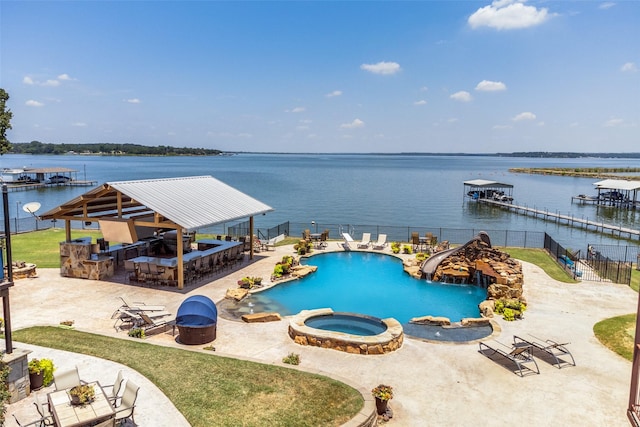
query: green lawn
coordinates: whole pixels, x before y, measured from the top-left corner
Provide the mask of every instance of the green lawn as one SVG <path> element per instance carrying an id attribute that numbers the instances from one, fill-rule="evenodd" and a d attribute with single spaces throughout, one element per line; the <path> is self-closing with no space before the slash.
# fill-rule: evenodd
<path id="1" fill-rule="evenodd" d="M 56 228 L 13 235 L 11 238 L 12 258 L 15 262 L 19 260 L 34 263 L 39 267 L 44 268 L 60 268 L 60 262 L 59 243 L 65 240 L 65 233 L 64 229 Z M 76 238 L 86 236 L 90 236 L 94 239 L 102 237 L 101 232 L 93 230 L 72 230 L 72 238 Z"/>
<path id="2" fill-rule="evenodd" d="M 363 399 L 358 391 L 342 383 L 329 378 L 283 367 L 218 356 L 213 352 L 204 353 L 153 345 L 140 341 L 125 340 L 55 327 L 35 327 L 14 331 L 13 337 L 16 341 L 90 355 L 124 364 L 139 372 L 159 387 L 194 427 L 230 426 L 310 426 L 339 426 L 352 418 L 363 406 Z"/>
<path id="3" fill-rule="evenodd" d="M 500 249 L 510 254 L 514 258 L 534 264 L 540 267 L 552 278 L 561 282 L 568 283 L 578 283 L 543 249 L 530 249 L 509 247 Z"/>

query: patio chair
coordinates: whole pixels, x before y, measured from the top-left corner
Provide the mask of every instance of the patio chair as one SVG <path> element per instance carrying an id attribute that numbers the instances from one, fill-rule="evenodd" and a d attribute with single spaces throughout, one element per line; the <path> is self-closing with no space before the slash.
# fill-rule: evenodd
<path id="1" fill-rule="evenodd" d="M 134 411 L 138 393 L 139 391 L 139 386 L 138 386 L 130 380 L 126 381 L 125 389 L 121 398 L 120 403 L 115 409 L 116 411 L 115 418 L 117 425 L 121 425 L 127 419 L 130 417 L 135 426 L 134 415 Z"/>
<path id="2" fill-rule="evenodd" d="M 369 233 L 363 233 L 363 236 L 361 242 L 356 246 L 359 248 L 368 248 L 371 243 L 371 234 Z"/>
<path id="3" fill-rule="evenodd" d="M 515 346 L 530 346 L 532 350 L 537 350 L 544 353 L 542 359 L 546 358 L 549 360 L 555 360 L 555 362 L 551 362 L 552 365 L 556 365 L 559 370 L 564 366 L 576 366 L 575 361 L 570 351 L 565 347 L 569 344 L 568 342 L 562 343 L 547 339 L 548 340 L 542 340 L 532 336 L 532 338 L 527 339 L 514 335 L 513 339 Z M 565 360 L 565 356 L 571 359 L 571 361 Z"/>
<path id="4" fill-rule="evenodd" d="M 411 243 L 413 247 L 413 251 L 415 252 L 419 250 L 421 246 L 420 237 L 418 232 L 412 232 L 411 235 Z"/>
<path id="5" fill-rule="evenodd" d="M 40 401 L 40 396 L 38 393 L 34 393 L 34 404 L 38 413 L 40 416 L 40 425 L 45 426 L 54 426 L 55 422 L 49 408 L 48 402 L 44 402 L 44 403 Z"/>
<path id="6" fill-rule="evenodd" d="M 387 240 L 387 235 L 385 234 L 380 234 L 379 233 L 377 242 L 373 244 L 373 249 L 381 250 L 385 248 L 387 245 L 386 238 Z"/>
<path id="7" fill-rule="evenodd" d="M 84 382 L 79 378 L 79 375 L 77 366 L 73 368 L 65 371 L 59 371 L 53 375 L 55 388 L 56 391 L 69 389 L 75 386 L 80 385 Z"/>
<path id="8" fill-rule="evenodd" d="M 124 379 L 123 370 L 119 370 L 114 383 L 110 385 L 105 385 L 101 388 L 105 389 L 105 393 L 108 399 L 115 405 L 120 396 L 119 397 L 119 393 L 122 388 L 122 384 L 124 383 Z M 107 389 L 112 389 L 109 393 Z"/>
<path id="9" fill-rule="evenodd" d="M 530 346 L 514 346 L 510 347 L 503 344 L 499 343 L 510 350 L 506 351 L 496 346 L 491 346 L 484 342 L 479 342 L 479 352 L 492 360 L 495 355 L 501 356 L 507 362 L 515 364 L 519 375 L 524 378 L 525 371 L 531 374 L 533 373 L 540 374 L 538 366 L 533 356 L 532 351 Z"/>
<path id="10" fill-rule="evenodd" d="M 32 421 L 26 424 L 20 422 L 17 417 L 13 413 L 14 420 L 15 418 L 16 424 L 20 427 L 24 427 L 39 426 L 39 427 L 44 425 L 42 419 L 38 419 L 34 421 Z"/>

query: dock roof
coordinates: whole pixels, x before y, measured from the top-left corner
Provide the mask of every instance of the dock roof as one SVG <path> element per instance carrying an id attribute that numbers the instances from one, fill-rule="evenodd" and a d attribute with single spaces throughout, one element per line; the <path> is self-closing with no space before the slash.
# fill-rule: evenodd
<path id="1" fill-rule="evenodd" d="M 640 181 L 621 180 L 611 179 L 607 179 L 593 184 L 599 189 L 619 190 L 632 191 L 640 189 Z"/>
<path id="2" fill-rule="evenodd" d="M 481 179 L 475 179 L 477 180 L 464 181 L 464 185 L 476 187 L 497 188 L 513 188 L 513 184 L 500 183 L 500 182 Z"/>

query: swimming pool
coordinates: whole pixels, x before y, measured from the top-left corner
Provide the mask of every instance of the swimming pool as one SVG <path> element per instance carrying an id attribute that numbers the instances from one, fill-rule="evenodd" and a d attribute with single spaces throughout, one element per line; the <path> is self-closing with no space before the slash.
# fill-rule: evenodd
<path id="1" fill-rule="evenodd" d="M 384 319 L 392 316 L 402 324 L 407 324 L 411 318 L 429 315 L 448 317 L 453 323 L 468 317 L 474 318 L 479 316 L 478 304 L 486 298 L 486 290 L 472 285 L 455 285 L 416 279 L 404 272 L 401 259 L 388 255 L 368 252 L 330 252 L 303 259 L 304 264 L 318 266 L 318 271 L 302 279 L 283 283 L 263 291 L 254 293 L 246 301 L 242 301 L 236 311 L 245 313 L 251 310 L 256 312 L 273 311 L 285 315 L 292 315 L 304 310 L 328 307 L 337 312 L 357 313 Z"/>

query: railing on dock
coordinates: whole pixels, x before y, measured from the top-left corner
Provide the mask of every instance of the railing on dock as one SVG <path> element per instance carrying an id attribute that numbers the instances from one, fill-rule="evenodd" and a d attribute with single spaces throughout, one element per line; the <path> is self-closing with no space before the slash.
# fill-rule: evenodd
<path id="1" fill-rule="evenodd" d="M 619 236 L 626 235 L 630 237 L 636 237 L 640 238 L 640 230 L 628 228 L 587 219 L 583 218 L 579 218 L 572 215 L 567 215 L 556 212 L 551 212 L 544 210 L 486 199 L 480 199 L 479 202 L 499 207 L 520 214 L 532 216 L 549 221 L 560 222 L 564 222 L 568 225 L 573 227 L 588 228 L 592 227 L 596 231 L 604 232 L 608 231 Z"/>

